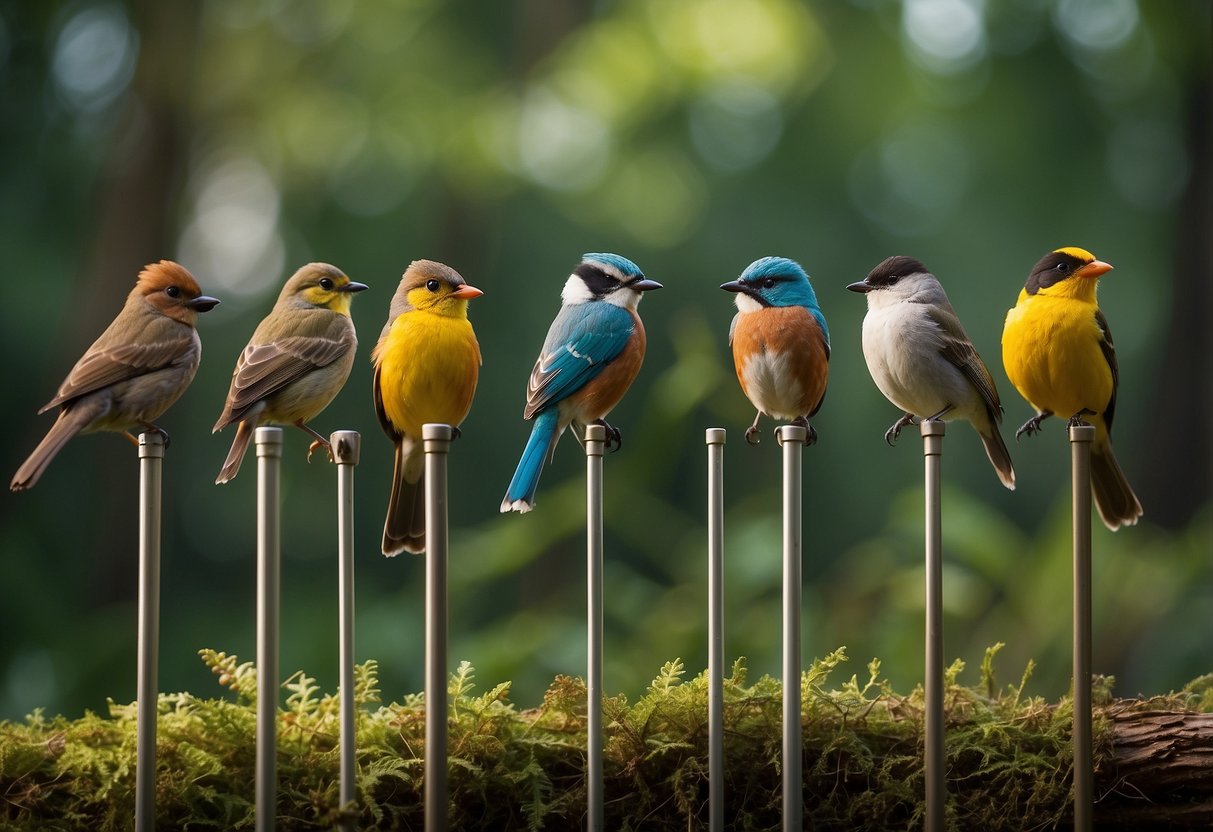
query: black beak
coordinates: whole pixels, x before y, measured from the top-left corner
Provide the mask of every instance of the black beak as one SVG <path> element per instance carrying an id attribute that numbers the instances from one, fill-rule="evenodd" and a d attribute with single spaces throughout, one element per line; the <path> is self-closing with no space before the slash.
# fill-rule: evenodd
<path id="1" fill-rule="evenodd" d="M 846 289 L 855 292 L 863 294 L 873 291 L 876 287 L 866 282 L 866 280 L 853 283 L 846 286 Z"/>
<path id="2" fill-rule="evenodd" d="M 649 279 L 642 279 L 642 280 L 629 284 L 629 288 L 642 292 L 663 288 L 663 285 L 656 281 Z"/>
<path id="3" fill-rule="evenodd" d="M 205 312 L 220 304 L 219 300 L 213 297 L 205 296 L 200 296 L 187 302 L 185 305 L 197 312 Z"/>
<path id="4" fill-rule="evenodd" d="M 339 288 L 338 291 L 349 293 L 355 293 L 360 292 L 369 288 L 366 284 L 350 281 L 350 282 Z"/>
<path id="5" fill-rule="evenodd" d="M 721 284 L 719 289 L 735 293 L 741 293 L 746 291 L 746 287 L 738 281 L 734 280 Z"/>

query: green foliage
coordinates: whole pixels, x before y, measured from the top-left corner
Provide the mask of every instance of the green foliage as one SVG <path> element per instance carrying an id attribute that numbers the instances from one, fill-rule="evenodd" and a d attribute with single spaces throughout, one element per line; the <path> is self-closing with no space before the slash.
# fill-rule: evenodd
<path id="1" fill-rule="evenodd" d="M 585 683 L 568 675 L 555 677 L 539 708 L 519 711 L 508 699 L 508 681 L 477 695 L 474 668 L 462 661 L 448 684 L 451 829 L 531 830 L 577 828 L 584 810 Z M 848 658 L 843 647 L 812 663 L 802 676 L 806 818 L 817 829 L 905 829 L 921 822 L 923 692 L 894 693 L 875 659 L 835 689 L 827 685 Z M 338 697 L 320 691 L 314 679 L 298 671 L 282 685 L 289 692 L 278 722 L 279 828 L 286 830 L 329 828 L 348 818 L 365 828 L 421 828 L 425 703 L 420 695 L 381 705 L 374 660 L 356 668 L 358 806 L 339 805 Z M 1053 827 L 1068 811 L 1070 701 L 1053 704 L 1023 694 L 1030 667 L 1019 683 L 999 690 L 992 665 L 1000 643 L 987 651 L 976 688 L 959 684 L 960 661 L 949 670 L 947 687 L 949 828 L 991 830 Z M 88 713 L 75 721 L 34 712 L 22 724 L 0 723 L 0 787 L 7 797 L 0 814 L 7 830 L 126 829 L 133 810 L 136 708 L 111 703 L 109 716 Z M 618 695 L 603 700 L 608 828 L 622 830 L 686 830 L 705 825 L 707 792 L 707 673 L 688 679 L 682 661 L 667 662 L 635 705 Z M 161 694 L 159 701 L 157 808 L 160 829 L 252 829 L 255 707 L 253 666 L 224 653 L 203 649 L 201 657 L 236 698 L 199 699 L 187 693 Z M 781 682 L 766 675 L 749 685 L 744 659 L 737 659 L 724 682 L 728 826 L 739 830 L 777 829 L 780 808 Z M 1211 707 L 1210 677 L 1205 676 L 1179 694 L 1154 699 L 1146 707 Z M 1110 735 L 1097 714 L 1096 763 L 1108 755 Z"/>

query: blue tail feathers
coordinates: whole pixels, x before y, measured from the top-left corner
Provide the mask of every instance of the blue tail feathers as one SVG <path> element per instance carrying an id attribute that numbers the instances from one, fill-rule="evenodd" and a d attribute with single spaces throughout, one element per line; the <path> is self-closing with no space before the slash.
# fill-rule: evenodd
<path id="1" fill-rule="evenodd" d="M 500 508 L 502 513 L 514 510 L 524 513 L 530 511 L 534 505 L 534 498 L 544 463 L 558 435 L 559 421 L 558 409 L 553 407 L 543 411 L 536 416 L 531 434 L 506 493 Z"/>

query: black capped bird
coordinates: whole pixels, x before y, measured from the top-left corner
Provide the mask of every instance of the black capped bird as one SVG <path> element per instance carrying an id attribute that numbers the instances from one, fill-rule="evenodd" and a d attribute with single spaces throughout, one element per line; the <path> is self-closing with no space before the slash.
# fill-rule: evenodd
<path id="1" fill-rule="evenodd" d="M 862 326 L 862 347 L 869 373 L 884 396 L 905 414 L 886 431 L 885 440 L 892 446 L 903 428 L 914 420 L 965 419 L 975 428 L 998 477 L 1006 489 L 1015 489 L 1015 474 L 1009 453 L 998 429 L 1003 409 L 992 377 L 968 336 L 939 281 L 919 260 L 905 256 L 892 256 L 879 263 L 864 279 L 845 288 L 867 296 L 868 308 Z"/>
<path id="2" fill-rule="evenodd" d="M 1091 480 L 1096 506 L 1103 521 L 1111 531 L 1136 523 L 1144 511 L 1113 453 L 1110 437 L 1120 374 L 1108 322 L 1099 308 L 1096 295 L 1099 278 L 1113 268 L 1086 250 L 1075 247 L 1063 247 L 1046 254 L 1033 268 L 1013 308 L 1007 313 L 1002 338 L 1003 365 L 1011 382 L 1037 413 L 1016 432 L 1017 436 L 1039 432 L 1042 420 L 1053 414 L 1068 420 L 1068 424 L 1090 423 L 1097 429 L 1091 455 Z"/>

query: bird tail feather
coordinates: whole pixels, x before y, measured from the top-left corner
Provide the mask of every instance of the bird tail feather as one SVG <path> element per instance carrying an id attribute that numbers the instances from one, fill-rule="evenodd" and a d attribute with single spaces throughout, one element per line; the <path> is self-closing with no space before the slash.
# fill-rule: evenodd
<path id="1" fill-rule="evenodd" d="M 250 442 L 253 437 L 255 427 L 253 423 L 248 421 L 240 421 L 228 455 L 214 483 L 219 484 L 227 483 L 236 476 L 241 466 L 242 461 Z"/>
<path id="2" fill-rule="evenodd" d="M 1015 490 L 1015 474 L 1009 452 L 995 423 L 991 422 L 991 429 L 989 434 L 981 433 L 980 435 L 988 457 L 1003 485 L 1010 490 Z"/>
<path id="3" fill-rule="evenodd" d="M 504 513 L 513 510 L 524 514 L 534 508 L 534 499 L 544 462 L 551 452 L 561 433 L 557 408 L 554 407 L 537 414 L 532 431 L 499 510 Z"/>
<path id="4" fill-rule="evenodd" d="M 1127 480 L 1113 453 L 1111 445 L 1106 443 L 1093 449 L 1091 459 L 1091 480 L 1096 506 L 1103 522 L 1110 530 L 1115 531 L 1124 525 L 1135 525 L 1143 512 L 1142 506 Z"/>
<path id="5" fill-rule="evenodd" d="M 425 492 L 423 480 L 424 466 L 416 464 L 419 449 L 416 443 L 405 437 L 395 443 L 394 466 L 392 482 L 383 536 L 382 551 L 385 556 L 393 557 L 403 552 L 418 554 L 424 552 L 426 543 L 425 528 Z"/>
<path id="6" fill-rule="evenodd" d="M 63 409 L 50 429 L 35 449 L 17 471 L 10 484 L 10 489 L 14 491 L 28 490 L 36 484 L 50 463 L 69 440 L 78 434 L 101 414 L 100 408 L 84 403 L 78 403 L 71 407 Z"/>

